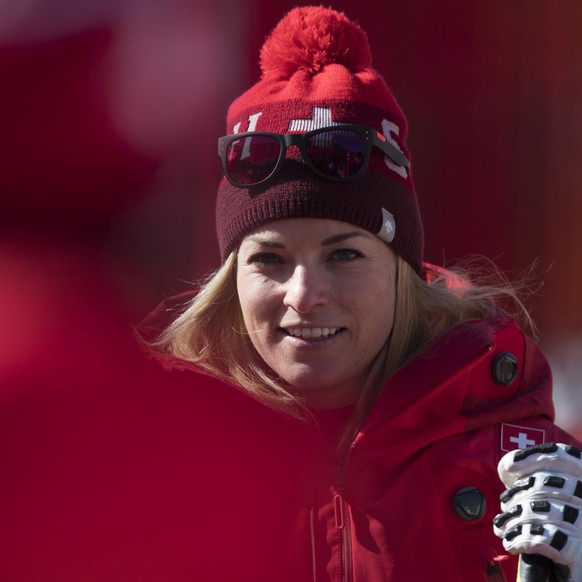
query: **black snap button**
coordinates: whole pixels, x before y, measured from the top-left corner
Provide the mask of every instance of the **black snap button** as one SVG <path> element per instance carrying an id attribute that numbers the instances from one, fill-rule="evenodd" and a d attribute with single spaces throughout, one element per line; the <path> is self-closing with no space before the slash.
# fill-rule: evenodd
<path id="1" fill-rule="evenodd" d="M 505 386 L 509 386 L 516 379 L 518 372 L 518 361 L 516 356 L 508 352 L 499 353 L 494 359 L 492 366 L 492 377 L 497 384 Z"/>
<path id="2" fill-rule="evenodd" d="M 486 508 L 486 501 L 484 496 L 476 487 L 466 487 L 461 489 L 455 494 L 453 502 L 454 509 L 457 515 L 462 519 L 466 521 L 474 521 L 482 517 Z"/>

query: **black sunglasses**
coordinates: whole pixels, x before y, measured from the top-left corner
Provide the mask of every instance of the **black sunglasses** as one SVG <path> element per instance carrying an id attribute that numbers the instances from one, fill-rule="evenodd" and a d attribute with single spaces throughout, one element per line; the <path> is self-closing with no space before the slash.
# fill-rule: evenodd
<path id="1" fill-rule="evenodd" d="M 380 133 L 371 127 L 343 124 L 323 128 L 300 134 L 281 134 L 266 132 L 245 132 L 221 137 L 218 141 L 218 154 L 222 163 L 224 175 L 231 184 L 237 187 L 250 187 L 262 185 L 274 177 L 282 166 L 288 146 L 297 146 L 305 163 L 314 173 L 323 178 L 335 181 L 346 181 L 360 178 L 367 169 L 372 145 L 376 146 L 396 164 L 408 168 L 409 163 L 406 157 Z"/>

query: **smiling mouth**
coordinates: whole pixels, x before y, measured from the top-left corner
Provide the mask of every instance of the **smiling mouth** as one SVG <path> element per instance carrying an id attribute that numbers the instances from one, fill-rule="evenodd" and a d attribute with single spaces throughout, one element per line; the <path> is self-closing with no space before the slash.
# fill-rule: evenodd
<path id="1" fill-rule="evenodd" d="M 338 332 L 340 331 L 340 328 L 329 328 L 325 327 L 309 328 L 298 328 L 283 328 L 286 333 L 291 336 L 294 337 L 306 339 L 323 339 L 334 336 Z"/>

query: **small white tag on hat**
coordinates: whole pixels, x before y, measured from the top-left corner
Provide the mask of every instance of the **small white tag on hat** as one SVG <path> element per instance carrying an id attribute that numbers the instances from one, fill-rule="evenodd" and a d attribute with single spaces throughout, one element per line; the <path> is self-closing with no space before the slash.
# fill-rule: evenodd
<path id="1" fill-rule="evenodd" d="M 389 212 L 386 209 L 382 208 L 382 212 L 383 216 L 382 225 L 380 229 L 377 234 L 377 236 L 389 243 L 393 241 L 396 231 L 395 217 Z"/>

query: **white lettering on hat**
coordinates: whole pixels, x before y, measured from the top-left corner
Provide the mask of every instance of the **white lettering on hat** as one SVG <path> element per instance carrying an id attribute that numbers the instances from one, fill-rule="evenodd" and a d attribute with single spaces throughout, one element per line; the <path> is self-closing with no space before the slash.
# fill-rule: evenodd
<path id="1" fill-rule="evenodd" d="M 257 113 L 250 115 L 248 119 L 248 126 L 247 131 L 252 132 L 256 130 L 257 123 L 259 118 L 263 112 L 257 112 Z M 239 133 L 241 128 L 242 122 L 235 123 L 233 130 L 233 134 Z"/>
<path id="2" fill-rule="evenodd" d="M 291 132 L 306 132 L 335 125 L 341 125 L 341 123 L 332 121 L 331 109 L 324 107 L 313 107 L 312 119 L 292 119 L 289 124 L 288 131 Z"/>
<path id="3" fill-rule="evenodd" d="M 252 132 L 256 130 L 257 123 L 259 118 L 263 112 L 259 112 L 249 116 L 248 121 L 248 127 L 247 131 Z M 250 156 L 250 138 L 246 138 L 240 158 L 241 160 Z M 242 122 L 235 123 L 233 130 L 233 134 L 239 133 Z"/>
<path id="4" fill-rule="evenodd" d="M 382 131 L 387 140 L 391 144 L 403 154 L 402 150 L 398 142 L 394 138 L 392 134 L 398 136 L 400 132 L 399 126 L 383 118 L 382 123 Z M 408 179 L 408 173 L 406 167 L 397 165 L 386 156 L 385 157 L 385 164 L 393 171 L 405 179 Z"/>
<path id="5" fill-rule="evenodd" d="M 396 233 L 396 228 L 395 219 L 393 215 L 384 208 L 382 208 L 382 225 L 380 229 L 376 234 L 380 238 L 384 240 L 389 243 L 393 241 Z"/>

